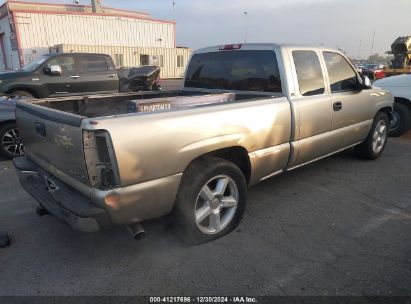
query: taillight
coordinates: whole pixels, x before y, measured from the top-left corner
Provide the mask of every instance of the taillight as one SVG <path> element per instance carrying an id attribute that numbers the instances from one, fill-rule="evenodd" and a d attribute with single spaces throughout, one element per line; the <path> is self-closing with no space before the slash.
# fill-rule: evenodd
<path id="1" fill-rule="evenodd" d="M 87 169 L 91 186 L 100 189 L 112 189 L 119 185 L 119 177 L 115 155 L 110 136 L 108 132 L 103 130 L 99 130 L 97 131 L 84 131 L 83 137 L 84 143 L 84 150 Z"/>
<path id="2" fill-rule="evenodd" d="M 236 50 L 241 49 L 242 45 L 243 44 L 230 44 L 228 45 L 220 46 L 219 50 L 225 50 L 223 51 L 232 50 Z"/>

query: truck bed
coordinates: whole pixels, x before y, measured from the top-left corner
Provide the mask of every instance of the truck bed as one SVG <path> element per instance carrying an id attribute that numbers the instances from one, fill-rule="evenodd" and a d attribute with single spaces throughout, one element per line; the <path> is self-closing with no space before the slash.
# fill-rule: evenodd
<path id="1" fill-rule="evenodd" d="M 129 106 L 129 102 L 133 100 L 146 100 L 166 98 L 182 96 L 194 96 L 209 95 L 209 92 L 176 90 L 178 91 L 151 92 L 123 93 L 104 95 L 98 95 L 80 96 L 60 98 L 50 98 L 37 100 L 32 102 L 36 105 L 88 118 L 92 118 L 125 114 L 130 113 Z M 242 94 L 235 94 L 235 101 L 233 102 L 244 101 L 267 97 L 262 95 L 241 93 Z M 195 106 L 202 106 L 201 104 Z"/>
<path id="2" fill-rule="evenodd" d="M 98 154 L 87 158 L 105 159 L 99 153 L 105 154 L 110 150 L 117 169 L 115 182 L 110 182 L 110 187 L 116 184 L 126 186 L 181 173 L 181 168 L 186 166 L 193 155 L 212 145 L 215 150 L 225 146 L 241 146 L 246 141 L 245 150 L 250 151 L 275 146 L 281 146 L 281 166 L 288 158 L 289 141 L 291 134 L 291 115 L 289 102 L 286 97 L 257 94 L 240 93 L 235 95 L 234 101 L 185 107 L 174 110 L 127 114 L 130 100 L 140 99 L 147 100 L 158 98 L 182 96 L 210 95 L 210 91 L 187 91 L 101 95 L 22 101 L 17 102 L 16 115 L 21 137 L 24 143 L 26 155 L 38 165 L 85 195 L 90 195 L 90 187 L 107 188 L 95 184 L 91 168 L 101 169 L 103 161 L 92 161 L 93 165 L 85 163 L 85 155 Z M 157 157 L 147 150 L 151 145 L 156 145 Z M 177 154 L 181 161 L 175 162 L 168 160 L 177 159 Z"/>

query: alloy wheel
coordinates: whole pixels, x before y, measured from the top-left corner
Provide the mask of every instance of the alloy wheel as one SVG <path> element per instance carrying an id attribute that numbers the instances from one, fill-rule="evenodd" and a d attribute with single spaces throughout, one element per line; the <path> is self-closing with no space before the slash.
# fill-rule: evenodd
<path id="1" fill-rule="evenodd" d="M 18 129 L 16 128 L 10 128 L 3 134 L 2 141 L 2 146 L 4 150 L 5 151 L 11 156 L 19 156 L 23 154 L 24 154 L 24 148 L 20 138 Z"/>
<path id="2" fill-rule="evenodd" d="M 239 202 L 239 193 L 238 188 L 234 180 L 228 176 L 224 175 L 220 175 L 212 178 L 203 186 L 197 198 L 194 213 L 196 225 L 201 232 L 205 234 L 217 234 L 227 227 L 233 219 Z"/>
<path id="3" fill-rule="evenodd" d="M 387 138 L 387 126 L 385 121 L 384 120 L 380 120 L 376 126 L 374 132 L 372 145 L 374 153 L 378 154 L 383 148 Z"/>
<path id="4" fill-rule="evenodd" d="M 399 114 L 395 111 L 393 111 L 392 114 L 392 119 L 391 123 L 390 128 L 391 131 L 396 130 L 399 128 L 400 123 L 401 119 Z"/>

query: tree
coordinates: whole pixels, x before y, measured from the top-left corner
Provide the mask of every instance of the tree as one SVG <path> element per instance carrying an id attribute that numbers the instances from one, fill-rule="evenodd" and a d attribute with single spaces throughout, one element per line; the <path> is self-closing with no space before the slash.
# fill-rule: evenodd
<path id="1" fill-rule="evenodd" d="M 377 52 L 376 54 L 370 55 L 365 61 L 365 63 L 373 63 L 390 62 L 393 58 L 392 54 L 387 56 L 379 55 Z"/>

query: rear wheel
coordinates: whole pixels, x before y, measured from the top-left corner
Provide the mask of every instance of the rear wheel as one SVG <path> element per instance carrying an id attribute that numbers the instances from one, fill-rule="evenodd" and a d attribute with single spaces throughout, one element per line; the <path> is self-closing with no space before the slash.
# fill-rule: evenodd
<path id="1" fill-rule="evenodd" d="M 370 131 L 366 139 L 360 144 L 355 148 L 357 155 L 362 158 L 372 160 L 376 159 L 381 156 L 385 148 L 388 136 L 389 124 L 389 119 L 386 113 L 380 111 L 375 117 Z"/>
<path id="2" fill-rule="evenodd" d="M 394 105 L 394 108 L 392 113 L 393 117 L 391 124 L 390 131 L 390 136 L 396 137 L 400 136 L 405 133 L 409 130 L 411 129 L 411 110 L 404 104 L 396 102 Z"/>
<path id="3" fill-rule="evenodd" d="M 178 232 L 188 243 L 197 244 L 207 242 L 221 237 L 232 231 L 239 223 L 243 215 L 246 203 L 247 185 L 243 174 L 239 168 L 232 163 L 219 158 L 210 157 L 196 161 L 189 166 L 183 176 L 177 197 L 174 213 Z"/>
<path id="4" fill-rule="evenodd" d="M 20 138 L 19 132 L 17 128 L 15 123 L 7 123 L 0 127 L 0 136 L 1 142 L 0 149 L 0 153 L 6 157 L 11 158 L 25 154 L 24 153 L 24 148 Z"/>
<path id="5" fill-rule="evenodd" d="M 151 88 L 151 91 L 160 91 L 161 89 L 161 85 L 154 83 Z"/>

